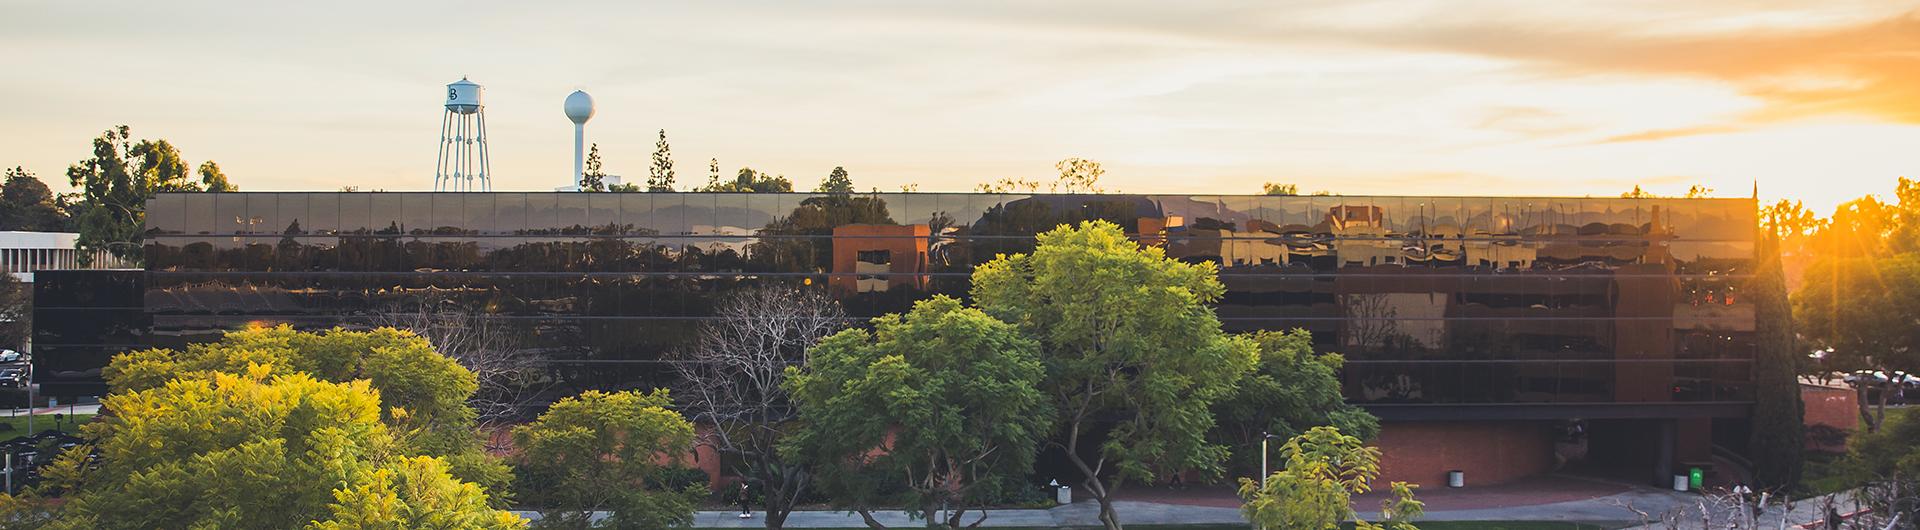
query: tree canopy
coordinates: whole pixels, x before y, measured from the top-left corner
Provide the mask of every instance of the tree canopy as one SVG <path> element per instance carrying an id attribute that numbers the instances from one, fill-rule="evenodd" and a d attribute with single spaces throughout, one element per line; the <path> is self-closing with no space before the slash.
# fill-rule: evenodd
<path id="1" fill-rule="evenodd" d="M 1352 506 L 1352 496 L 1370 491 L 1372 482 L 1379 474 L 1379 449 L 1365 446 L 1359 438 L 1346 435 L 1331 427 L 1316 427 L 1290 439 L 1279 449 L 1285 466 L 1260 480 L 1241 478 L 1239 492 L 1244 501 L 1242 512 L 1257 528 L 1277 530 L 1335 530 L 1344 521 L 1353 520 L 1358 530 L 1381 530 L 1382 526 L 1362 520 Z M 1382 503 L 1382 514 L 1388 528 L 1396 530 L 1416 530 L 1410 521 L 1424 513 L 1423 504 L 1412 497 L 1415 486 L 1395 481 L 1390 486 L 1391 496 Z"/>
<path id="2" fill-rule="evenodd" d="M 830 173 L 816 188 L 813 192 L 841 195 L 848 195 L 854 193 L 855 189 L 847 171 L 842 167 L 836 166 Z"/>
<path id="3" fill-rule="evenodd" d="M 1175 469 L 1217 472 L 1228 451 L 1204 438 L 1215 422 L 1209 405 L 1225 396 L 1258 359 L 1259 345 L 1251 338 L 1226 335 L 1209 304 L 1225 293 L 1212 263 L 1188 264 L 1167 258 L 1161 248 L 1144 248 L 1127 239 L 1119 226 L 1105 221 L 1090 221 L 1041 233 L 1034 253 L 1004 255 L 975 269 L 971 294 L 982 311 L 1015 325 L 1041 345 L 1047 376 L 1040 388 L 1051 397 L 1063 437 L 1054 441 L 1085 476 L 1085 487 L 1101 505 L 1101 520 L 1110 528 L 1120 527 L 1111 505 L 1113 492 L 1126 480 L 1150 481 Z M 1093 428 L 1109 421 L 1111 428 L 1092 459 L 1078 453 Z"/>
<path id="4" fill-rule="evenodd" d="M 1257 447 L 1264 433 L 1283 438 L 1300 435 L 1317 426 L 1330 426 L 1359 439 L 1370 439 L 1379 433 L 1379 421 L 1364 410 L 1345 401 L 1337 374 L 1345 359 L 1336 353 L 1315 353 L 1310 333 L 1297 329 L 1289 332 L 1261 331 L 1248 335 L 1259 345 L 1259 359 L 1255 369 L 1243 375 L 1231 391 L 1212 406 L 1217 425 L 1213 440 L 1236 450 Z M 1234 452 L 1235 471 L 1255 470 L 1259 459 L 1257 451 Z"/>
<path id="5" fill-rule="evenodd" d="M 0 230 L 15 231 L 41 231 L 54 232 L 67 230 L 69 222 L 67 214 L 49 187 L 31 172 L 20 166 L 5 170 L 5 183 L 0 185 Z"/>
<path id="6" fill-rule="evenodd" d="M 714 175 L 710 177 L 709 183 L 695 190 L 697 192 L 756 193 L 784 193 L 793 191 L 792 182 L 783 176 L 776 176 L 744 167 L 740 169 L 734 180 L 728 181 L 718 180 L 717 166 Z"/>
<path id="7" fill-rule="evenodd" d="M 92 156 L 68 167 L 66 174 L 72 186 L 78 190 L 79 200 L 70 207 L 74 223 L 80 234 L 79 245 L 90 248 L 104 248 L 124 257 L 135 257 L 140 251 L 137 245 L 115 245 L 115 243 L 139 243 L 144 219 L 146 202 L 159 192 L 230 191 L 235 189 L 215 164 L 202 165 L 199 182 L 194 179 L 189 165 L 171 143 L 165 140 L 133 140 L 129 126 L 122 125 L 108 130 L 92 140 Z"/>
<path id="8" fill-rule="evenodd" d="M 827 485 L 847 507 L 861 513 L 870 526 L 881 527 L 870 514 L 876 503 L 900 501 L 915 515 L 941 527 L 959 528 L 968 509 L 982 504 L 980 489 L 1020 478 L 1031 468 L 1036 448 L 1046 436 L 1052 420 L 1051 402 L 1037 388 L 1045 374 L 1038 355 L 1038 344 L 1022 336 L 1018 329 L 944 295 L 918 302 L 904 315 L 886 315 L 873 320 L 874 331 L 850 329 L 826 338 L 812 349 L 805 368 L 788 368 L 787 384 L 804 427 L 783 442 L 783 449 L 813 466 L 821 484 Z M 944 520 L 934 520 L 941 507 L 951 508 Z"/>
<path id="9" fill-rule="evenodd" d="M 581 191 L 596 192 L 607 191 L 605 181 L 606 174 L 603 169 L 603 164 L 596 143 L 590 145 L 589 151 L 586 157 L 580 183 L 576 183 Z"/>
<path id="10" fill-rule="evenodd" d="M 324 382 L 303 373 L 284 374 L 272 364 L 251 363 L 238 373 L 216 372 L 174 379 L 137 389 L 117 389 L 102 402 L 111 412 L 82 428 L 99 446 L 98 466 L 87 467 L 72 458 L 54 475 L 60 486 L 76 488 L 51 528 L 443 528 L 517 528 L 523 524 L 515 515 L 488 508 L 488 496 L 481 487 L 452 478 L 442 458 L 404 455 L 382 417 L 381 394 L 368 381 Z"/>
<path id="11" fill-rule="evenodd" d="M 342 383 L 364 379 L 380 396 L 379 418 L 393 431 L 404 454 L 446 457 L 460 479 L 481 483 L 496 495 L 503 495 L 509 476 L 505 467 L 482 453 L 473 429 L 476 413 L 466 404 L 478 387 L 473 373 L 435 351 L 427 341 L 411 333 L 387 328 L 364 332 L 337 329 L 323 333 L 298 332 L 286 325 L 229 332 L 220 342 L 190 345 L 186 350 L 148 349 L 116 355 L 102 373 L 115 393 L 153 389 L 181 379 L 205 379 L 221 373 L 243 373 L 260 369 L 273 376 L 304 374 L 319 380 Z"/>
<path id="12" fill-rule="evenodd" d="M 1816 257 L 1803 273 L 1801 289 L 1793 297 L 1793 317 L 1801 336 L 1811 341 L 1814 348 L 1832 349 L 1817 363 L 1822 375 L 1880 372 L 1886 376 L 1883 381 L 1872 375 L 1855 380 L 1863 426 L 1874 431 L 1884 417 L 1886 398 L 1901 379 L 1920 372 L 1920 328 L 1912 324 L 1920 318 L 1920 252 L 1920 182 L 1901 177 L 1896 188 L 1896 202 L 1888 203 L 1871 196 L 1841 204 L 1825 222 L 1803 223 L 1789 209 L 1770 217 L 1780 222 L 1776 232 L 1790 233 L 1814 225 L 1802 246 Z M 1877 400 L 1869 391 L 1879 389 Z"/>
<path id="13" fill-rule="evenodd" d="M 676 489 L 665 487 L 665 472 L 678 464 L 674 458 L 692 451 L 694 427 L 671 408 L 673 403 L 665 389 L 647 393 L 588 391 L 556 402 L 534 422 L 513 429 L 518 466 L 526 483 L 539 485 L 523 491 L 521 500 L 544 509 L 540 526 L 552 528 L 587 528 L 594 511 L 612 511 L 611 517 L 597 527 L 646 529 L 691 525 L 693 513 L 706 491 L 703 483 Z"/>
<path id="14" fill-rule="evenodd" d="M 674 191 L 675 176 L 670 144 L 667 139 L 666 130 L 660 129 L 649 171 L 649 177 L 646 191 L 653 192 L 669 192 Z"/>

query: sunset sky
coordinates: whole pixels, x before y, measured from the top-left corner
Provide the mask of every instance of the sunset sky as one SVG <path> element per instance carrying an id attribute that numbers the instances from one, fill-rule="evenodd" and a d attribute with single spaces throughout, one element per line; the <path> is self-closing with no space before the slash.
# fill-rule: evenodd
<path id="1" fill-rule="evenodd" d="M 1699 182 L 1726 196 L 1791 197 L 1821 211 L 1862 194 L 1889 194 L 1896 176 L 1920 176 L 1920 2 L 1896 0 L 1385 2 L 1343 0 L 1272 2 L 605 2 L 348 2 L 0 0 L 0 166 L 24 166 L 62 190 L 66 165 L 88 156 L 88 140 L 112 124 L 129 124 L 137 137 L 170 139 L 192 163 L 213 158 L 245 190 L 431 189 L 444 85 L 465 76 L 484 85 L 496 190 L 543 190 L 568 183 L 572 137 L 560 103 L 575 88 L 588 90 L 600 104 L 587 136 L 601 148 L 609 172 L 644 181 L 657 129 L 668 130 L 682 189 L 705 182 L 707 159 L 718 158 L 725 174 L 750 165 L 810 188 L 838 164 L 863 188 L 959 191 L 1003 177 L 1051 180 L 1054 161 L 1075 156 L 1103 162 L 1107 189 L 1127 192 L 1256 193 L 1268 181 L 1345 194 L 1615 195 L 1636 185 L 1674 195 Z"/>

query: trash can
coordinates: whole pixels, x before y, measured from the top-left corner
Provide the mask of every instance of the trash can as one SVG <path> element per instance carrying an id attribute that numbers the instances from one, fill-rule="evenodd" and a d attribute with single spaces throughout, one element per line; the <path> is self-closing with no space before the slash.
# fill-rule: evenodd
<path id="1" fill-rule="evenodd" d="M 1698 467 L 1694 467 L 1689 470 L 1688 477 L 1688 483 L 1690 488 L 1697 491 L 1703 489 L 1704 477 L 1704 472 L 1702 468 Z"/>
<path id="2" fill-rule="evenodd" d="M 1673 475 L 1673 483 L 1672 487 L 1675 492 L 1685 492 L 1689 491 L 1690 478 L 1689 475 Z"/>
<path id="3" fill-rule="evenodd" d="M 1455 488 L 1459 488 L 1464 487 L 1464 470 L 1451 470 L 1447 472 L 1447 481 L 1448 487 Z"/>
<path id="4" fill-rule="evenodd" d="M 1054 488 L 1056 501 L 1058 504 L 1065 505 L 1071 503 L 1071 488 L 1065 485 L 1061 485 L 1057 480 L 1051 480 L 1049 486 Z"/>

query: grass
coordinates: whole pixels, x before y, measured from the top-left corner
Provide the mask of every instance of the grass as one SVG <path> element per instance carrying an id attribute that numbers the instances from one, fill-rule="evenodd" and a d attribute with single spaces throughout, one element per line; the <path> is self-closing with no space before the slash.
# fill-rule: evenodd
<path id="1" fill-rule="evenodd" d="M 26 415 L 17 416 L 0 416 L 0 422 L 8 425 L 12 428 L 0 428 L 0 440 L 31 434 L 27 430 L 28 419 Z M 77 426 L 93 418 L 94 414 L 77 414 L 69 417 L 65 417 L 59 422 L 60 430 L 69 433 L 77 432 Z M 52 414 L 42 414 L 34 417 L 33 426 L 36 432 L 56 427 L 56 423 Z"/>
<path id="2" fill-rule="evenodd" d="M 1851 485 L 1844 474 L 1842 466 L 1843 455 L 1808 451 L 1804 459 L 1801 483 L 1795 492 L 1798 497 L 1809 497 L 1828 494 L 1848 489 Z"/>

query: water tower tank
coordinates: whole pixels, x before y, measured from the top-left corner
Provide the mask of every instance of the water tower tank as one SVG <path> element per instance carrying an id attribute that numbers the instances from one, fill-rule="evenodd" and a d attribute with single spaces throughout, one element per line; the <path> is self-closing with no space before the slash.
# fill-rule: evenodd
<path id="1" fill-rule="evenodd" d="M 482 87 L 464 78 L 461 80 L 447 85 L 447 95 L 446 108 L 450 111 L 460 114 L 471 114 L 478 111 L 482 105 Z"/>
<path id="2" fill-rule="evenodd" d="M 576 124 L 583 124 L 594 115 L 594 102 L 590 95 L 580 90 L 576 90 L 565 99 L 563 109 L 568 118 Z"/>

